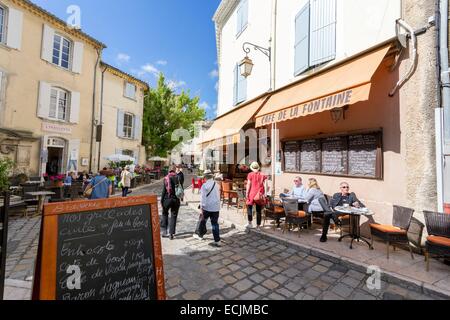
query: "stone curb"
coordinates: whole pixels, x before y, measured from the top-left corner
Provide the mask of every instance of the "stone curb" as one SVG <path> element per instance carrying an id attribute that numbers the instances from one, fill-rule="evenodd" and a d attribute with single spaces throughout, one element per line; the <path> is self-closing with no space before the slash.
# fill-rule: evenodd
<path id="1" fill-rule="evenodd" d="M 347 267 L 362 273 L 367 274 L 368 265 L 365 264 L 346 257 L 342 257 L 336 254 L 330 253 L 320 249 L 303 245 L 288 239 L 283 238 L 276 235 L 266 233 L 254 230 L 249 231 L 258 234 L 264 238 L 273 240 L 276 242 L 283 244 L 287 243 L 291 246 L 298 248 L 301 252 Z M 448 300 L 450 299 L 450 291 L 439 288 L 424 282 L 401 275 L 394 272 L 382 270 L 382 280 L 388 283 L 398 285 L 407 289 L 415 291 L 422 294 L 433 295 Z"/>

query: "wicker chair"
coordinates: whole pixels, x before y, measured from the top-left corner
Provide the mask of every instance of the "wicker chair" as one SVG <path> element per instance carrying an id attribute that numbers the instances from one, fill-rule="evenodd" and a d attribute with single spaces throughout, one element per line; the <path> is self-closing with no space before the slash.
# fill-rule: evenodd
<path id="1" fill-rule="evenodd" d="M 309 218 L 308 214 L 304 211 L 298 211 L 298 203 L 297 199 L 283 199 L 283 207 L 286 215 L 285 226 L 283 232 L 283 234 L 286 230 L 290 231 L 293 226 L 297 226 L 299 230 L 299 237 L 300 235 L 301 226 L 306 225 L 308 228 L 308 222 Z"/>
<path id="2" fill-rule="evenodd" d="M 426 271 L 429 271 L 429 265 L 430 255 L 434 255 L 436 257 L 446 258 L 450 257 L 450 214 L 432 212 L 424 211 L 426 228 L 427 228 L 428 236 L 425 245 Z"/>
<path id="3" fill-rule="evenodd" d="M 239 189 L 236 191 L 237 195 L 237 210 L 239 214 L 239 210 L 242 209 L 245 218 L 246 216 L 247 218 L 247 208 L 245 192 L 243 189 Z"/>
<path id="4" fill-rule="evenodd" d="M 223 205 L 226 201 L 227 203 L 227 209 L 229 208 L 232 203 L 233 198 L 234 199 L 238 199 L 238 196 L 237 191 L 232 190 L 232 187 L 233 183 L 231 182 L 222 182 L 221 187 L 222 185 L 223 201 Z"/>
<path id="5" fill-rule="evenodd" d="M 273 226 L 273 229 L 276 229 L 280 224 L 281 219 L 285 218 L 285 213 L 282 202 L 280 201 L 273 200 L 273 198 L 268 196 L 267 201 L 267 202 L 264 208 L 263 213 L 263 220 L 264 218 L 263 224 L 263 228 L 265 225 L 267 220 L 272 220 L 276 222 Z"/>
<path id="6" fill-rule="evenodd" d="M 407 244 L 411 255 L 411 258 L 414 259 L 414 257 L 407 233 L 409 228 L 414 211 L 413 209 L 403 207 L 399 206 L 393 206 L 393 221 L 392 225 L 370 224 L 371 236 L 371 244 L 373 249 L 374 236 L 380 238 L 387 243 L 387 259 L 389 259 L 389 248 L 392 243 L 395 252 L 395 244 Z"/>

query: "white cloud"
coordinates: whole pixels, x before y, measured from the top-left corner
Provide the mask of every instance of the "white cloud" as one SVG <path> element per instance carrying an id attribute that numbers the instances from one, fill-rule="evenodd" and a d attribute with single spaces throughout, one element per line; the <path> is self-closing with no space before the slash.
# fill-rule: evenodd
<path id="1" fill-rule="evenodd" d="M 124 53 L 119 53 L 116 58 L 116 60 L 119 64 L 122 63 L 128 63 L 130 61 L 131 57 L 128 55 Z"/>
<path id="2" fill-rule="evenodd" d="M 186 86 L 186 82 L 181 80 L 182 81 L 172 80 L 167 80 L 167 82 L 166 83 L 169 88 L 173 90 L 177 89 L 181 87 Z"/>
<path id="3" fill-rule="evenodd" d="M 141 66 L 141 68 L 138 75 L 142 76 L 146 74 L 151 74 L 155 76 L 156 77 L 158 77 L 160 72 L 158 69 L 151 64 L 147 63 L 146 65 Z"/>
<path id="4" fill-rule="evenodd" d="M 211 109 L 210 108 L 210 107 L 208 103 L 204 101 L 199 103 L 199 107 L 205 110 Z"/>
<path id="5" fill-rule="evenodd" d="M 218 77 L 219 75 L 219 73 L 217 69 L 212 70 L 209 74 L 210 78 L 214 79 Z"/>
<path id="6" fill-rule="evenodd" d="M 155 63 L 162 66 L 168 65 L 166 64 L 169 63 L 165 60 L 159 60 Z"/>

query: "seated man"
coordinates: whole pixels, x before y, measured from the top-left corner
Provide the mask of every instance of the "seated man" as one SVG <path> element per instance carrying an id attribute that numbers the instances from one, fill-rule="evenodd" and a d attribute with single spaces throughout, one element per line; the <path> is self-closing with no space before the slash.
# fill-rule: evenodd
<path id="1" fill-rule="evenodd" d="M 357 208 L 361 208 L 365 207 L 363 203 L 357 198 L 355 193 L 351 192 L 350 191 L 348 182 L 342 182 L 340 185 L 341 192 L 334 194 L 334 195 L 330 202 L 330 207 L 333 209 L 339 206 L 343 206 L 347 204 Z M 340 214 L 335 213 L 331 211 L 325 213 L 325 216 L 323 226 L 322 236 L 320 239 L 321 242 L 327 242 L 327 235 L 331 218 L 336 222 L 338 221 L 338 217 Z"/>
<path id="2" fill-rule="evenodd" d="M 281 198 L 286 197 L 294 197 L 300 199 L 305 199 L 306 197 L 307 192 L 305 188 L 302 183 L 302 178 L 300 177 L 296 177 L 294 180 L 294 185 L 292 191 L 285 193 L 280 194 L 280 196 Z"/>

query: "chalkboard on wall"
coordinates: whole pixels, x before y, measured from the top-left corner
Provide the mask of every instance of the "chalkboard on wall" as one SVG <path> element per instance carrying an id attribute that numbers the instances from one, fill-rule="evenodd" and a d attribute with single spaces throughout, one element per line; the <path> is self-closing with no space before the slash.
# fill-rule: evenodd
<path id="1" fill-rule="evenodd" d="M 320 140 L 304 140 L 300 142 L 301 147 L 300 166 L 301 172 L 308 173 L 313 173 L 320 172 L 321 162 L 321 145 Z"/>
<path id="2" fill-rule="evenodd" d="M 288 142 L 285 144 L 284 153 L 284 171 L 289 173 L 290 172 L 298 172 L 300 168 L 299 150 L 299 146 L 297 142 L 293 141 L 294 142 Z"/>
<path id="3" fill-rule="evenodd" d="M 346 137 L 331 137 L 323 140 L 322 143 L 322 170 L 321 172 L 326 174 L 341 175 L 347 174 L 347 142 Z"/>
<path id="4" fill-rule="evenodd" d="M 165 299 L 162 257 L 156 196 L 139 197 L 118 198 L 89 201 L 80 201 L 46 205 L 44 210 L 33 293 L 33 299 L 56 300 L 150 300 Z"/>
<path id="5" fill-rule="evenodd" d="M 370 177 L 374 178 L 377 177 L 377 160 L 379 141 L 379 134 L 365 134 L 361 135 L 349 136 L 349 150 L 348 154 L 349 168 L 349 175 L 359 176 L 364 177 Z"/>

